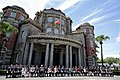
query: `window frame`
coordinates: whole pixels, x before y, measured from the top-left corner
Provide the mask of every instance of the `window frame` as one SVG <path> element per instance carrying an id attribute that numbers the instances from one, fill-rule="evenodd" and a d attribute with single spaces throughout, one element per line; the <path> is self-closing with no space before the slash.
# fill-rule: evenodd
<path id="1" fill-rule="evenodd" d="M 16 12 L 12 11 L 11 10 L 10 17 L 14 17 L 15 18 L 17 14 Z"/>
<path id="2" fill-rule="evenodd" d="M 25 17 L 22 15 L 20 15 L 19 19 L 21 20 L 25 20 Z"/>
<path id="3" fill-rule="evenodd" d="M 59 33 L 59 29 L 57 28 L 55 28 L 54 31 L 55 34 L 60 34 Z M 57 29 L 57 33 L 56 32 Z"/>
<path id="4" fill-rule="evenodd" d="M 48 33 L 48 32 L 52 32 L 52 27 L 47 27 L 47 29 L 46 29 L 46 33 Z M 48 30 L 49 28 L 50 30 Z M 50 31 L 51 30 L 51 31 Z"/>
<path id="5" fill-rule="evenodd" d="M 48 16 L 47 21 L 47 22 L 53 22 L 53 17 L 52 16 Z M 51 21 L 49 21 L 49 20 L 50 20 Z"/>

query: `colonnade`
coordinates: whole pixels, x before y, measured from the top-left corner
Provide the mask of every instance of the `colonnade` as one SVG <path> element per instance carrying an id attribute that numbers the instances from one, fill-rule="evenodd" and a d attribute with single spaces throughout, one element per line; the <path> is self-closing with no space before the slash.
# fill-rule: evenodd
<path id="1" fill-rule="evenodd" d="M 48 43 L 46 44 L 45 55 L 45 59 L 44 66 L 48 67 L 49 66 L 53 66 L 53 60 L 54 56 L 53 58 L 54 50 L 54 48 L 55 44 L 53 43 Z M 67 67 L 72 67 L 73 66 L 72 59 L 73 49 L 72 51 L 73 47 L 74 46 L 68 45 L 64 45 L 66 46 L 65 51 L 66 52 L 64 52 L 66 56 L 65 58 L 66 62 L 65 60 L 66 66 Z M 28 61 L 28 65 L 32 64 L 31 63 L 33 50 L 34 48 L 34 43 L 31 43 L 29 52 L 28 55 L 29 53 Z M 78 65 L 81 66 L 82 66 L 81 63 L 82 65 L 81 58 L 82 52 L 81 51 L 81 47 L 79 47 L 78 49 L 77 47 L 78 59 Z M 60 54 L 60 65 L 64 64 L 63 63 L 63 51 L 61 51 Z"/>

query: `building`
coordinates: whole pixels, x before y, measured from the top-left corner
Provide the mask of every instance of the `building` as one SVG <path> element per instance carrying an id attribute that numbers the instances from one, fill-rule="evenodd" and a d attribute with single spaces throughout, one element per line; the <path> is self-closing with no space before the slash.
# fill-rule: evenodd
<path id="1" fill-rule="evenodd" d="M 40 65 L 42 64 L 47 67 L 49 66 L 62 65 L 69 67 L 76 66 L 96 66 L 97 59 L 95 47 L 94 30 L 94 26 L 90 25 L 89 23 L 85 23 L 79 26 L 76 30 L 77 31 L 72 31 L 72 20 L 64 14 L 61 10 L 57 10 L 53 8 L 49 9 L 44 9 L 43 11 L 37 12 L 35 17 L 34 20 L 30 19 L 28 14 L 27 14 L 23 8 L 16 6 L 8 6 L 4 8 L 3 7 L 4 16 L 2 17 L 2 21 L 7 21 L 11 23 L 14 26 L 19 29 L 19 32 L 17 34 L 9 36 L 9 37 L 6 43 L 6 48 L 7 48 L 6 52 L 4 56 L 4 61 L 3 59 L 4 64 L 15 64 L 34 65 Z M 3 40 L 5 39 L 0 39 Z"/>

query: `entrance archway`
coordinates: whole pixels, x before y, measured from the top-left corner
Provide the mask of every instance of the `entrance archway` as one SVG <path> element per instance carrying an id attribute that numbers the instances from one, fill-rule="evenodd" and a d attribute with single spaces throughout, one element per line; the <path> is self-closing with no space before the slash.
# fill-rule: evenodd
<path id="1" fill-rule="evenodd" d="M 57 66 L 61 64 L 59 63 L 60 61 L 60 55 L 61 49 L 59 48 L 54 48 L 53 61 L 53 66 Z"/>

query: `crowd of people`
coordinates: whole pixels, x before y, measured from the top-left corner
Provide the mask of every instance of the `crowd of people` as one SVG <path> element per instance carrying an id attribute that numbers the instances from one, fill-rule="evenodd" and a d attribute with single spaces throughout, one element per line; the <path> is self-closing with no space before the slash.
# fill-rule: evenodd
<path id="1" fill-rule="evenodd" d="M 11 77 L 62 77 L 71 76 L 69 77 L 76 76 L 113 76 L 113 74 L 109 67 L 102 67 L 104 68 L 98 67 L 91 67 L 89 68 L 85 67 L 81 68 L 83 67 L 78 67 L 76 66 L 71 68 L 69 67 L 60 66 L 44 67 L 43 65 L 39 66 L 35 65 L 30 66 L 28 65 L 11 65 L 6 67 L 7 72 L 6 74 L 6 78 Z"/>

